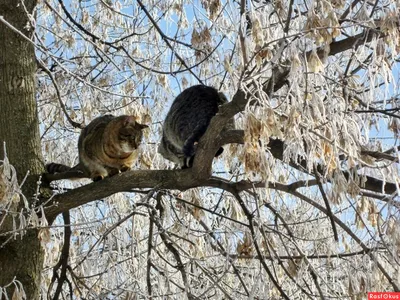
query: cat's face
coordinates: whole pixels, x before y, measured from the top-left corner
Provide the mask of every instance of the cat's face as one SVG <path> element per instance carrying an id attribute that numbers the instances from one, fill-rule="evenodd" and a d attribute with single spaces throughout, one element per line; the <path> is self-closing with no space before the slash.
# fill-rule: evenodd
<path id="1" fill-rule="evenodd" d="M 183 167 L 185 158 L 183 153 L 179 153 L 175 147 L 170 143 L 163 138 L 162 138 L 161 142 L 158 148 L 158 153 L 159 153 L 165 158 Z"/>
<path id="2" fill-rule="evenodd" d="M 118 133 L 118 138 L 122 149 L 127 152 L 138 148 L 141 142 L 143 135 L 143 129 L 148 128 L 148 126 L 136 122 L 132 116 L 127 116 L 122 121 L 121 127 Z"/>

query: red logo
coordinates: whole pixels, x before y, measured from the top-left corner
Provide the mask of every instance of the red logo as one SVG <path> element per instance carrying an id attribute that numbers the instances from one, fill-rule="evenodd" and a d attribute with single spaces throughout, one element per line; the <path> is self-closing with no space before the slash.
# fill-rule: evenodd
<path id="1" fill-rule="evenodd" d="M 400 292 L 368 292 L 368 300 L 387 300 L 396 299 L 400 300 Z"/>

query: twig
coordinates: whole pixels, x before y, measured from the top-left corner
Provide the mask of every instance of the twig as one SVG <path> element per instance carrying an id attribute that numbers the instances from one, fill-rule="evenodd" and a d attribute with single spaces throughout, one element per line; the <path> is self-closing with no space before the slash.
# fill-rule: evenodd
<path id="1" fill-rule="evenodd" d="M 333 215 L 332 211 L 330 207 L 329 201 L 323 187 L 321 180 L 321 176 L 316 167 L 314 165 L 314 172 L 317 182 L 319 189 L 325 204 L 326 208 L 328 212 L 328 216 L 330 220 L 332 228 L 335 241 L 337 242 L 340 240 L 339 239 L 335 222 L 334 223 Z"/>
<path id="2" fill-rule="evenodd" d="M 194 295 L 190 292 L 189 287 L 188 280 L 186 272 L 185 267 L 180 256 L 180 254 L 176 247 L 175 247 L 173 242 L 164 228 L 157 217 L 157 215 L 155 209 L 149 206 L 149 213 L 150 217 L 156 226 L 157 226 L 159 234 L 163 242 L 167 249 L 171 252 L 175 259 L 176 263 L 177 263 L 176 268 L 181 274 L 183 283 L 184 283 L 186 294 L 189 300 L 190 299 L 195 299 Z"/>
<path id="3" fill-rule="evenodd" d="M 85 127 L 84 124 L 73 121 L 67 112 L 65 105 L 62 100 L 62 98 L 60 90 L 56 80 L 51 72 L 44 64 L 41 60 L 37 60 L 38 63 L 42 69 L 50 78 L 53 84 L 56 91 L 57 97 L 58 100 L 61 108 L 68 121 L 74 128 L 78 128 L 82 129 Z"/>
<path id="4" fill-rule="evenodd" d="M 241 48 L 243 61 L 243 65 L 246 66 L 248 65 L 248 57 L 246 48 L 245 41 L 244 31 L 242 27 L 242 21 L 243 17 L 246 13 L 246 0 L 241 0 L 240 3 L 240 20 L 241 18 L 239 25 L 239 37 Z"/>
<path id="5" fill-rule="evenodd" d="M 341 23 L 345 21 L 346 20 L 344 20 L 347 16 L 352 10 L 360 1 L 361 0 L 354 0 L 349 6 L 344 13 L 340 16 L 339 21 L 339 23 Z"/>
<path id="6" fill-rule="evenodd" d="M 290 0 L 289 6 L 288 13 L 285 25 L 284 32 L 287 34 L 289 32 L 291 17 L 293 9 L 294 0 Z"/>
<path id="7" fill-rule="evenodd" d="M 161 37 L 170 49 L 175 55 L 182 64 L 198 81 L 198 82 L 203 84 L 202 80 L 189 68 L 184 60 L 175 50 L 172 46 L 169 40 L 153 18 L 144 5 L 141 1 L 142 0 L 137 0 L 137 1 L 139 5 L 155 28 L 160 35 Z"/>
<path id="8" fill-rule="evenodd" d="M 70 212 L 68 211 L 63 213 L 64 225 L 65 223 L 64 232 L 64 242 L 60 258 L 58 262 L 53 269 L 53 275 L 48 291 L 48 298 L 50 298 L 50 293 L 55 282 L 57 279 L 57 285 L 56 290 L 51 300 L 58 300 L 61 294 L 64 282 L 67 282 L 70 288 L 70 294 L 71 300 L 73 293 L 72 286 L 67 277 L 66 273 L 67 271 L 69 254 L 71 233 L 72 233 L 71 229 L 70 218 Z M 61 267 L 60 275 L 56 274 Z"/>
<path id="9" fill-rule="evenodd" d="M 232 189 L 231 192 L 238 202 L 247 218 L 249 222 L 249 227 L 252 238 L 253 243 L 257 253 L 259 257 L 262 257 L 261 251 L 259 247 L 258 243 L 256 239 L 256 235 L 253 224 L 253 216 L 246 206 L 243 200 L 239 194 L 236 190 Z M 267 273 L 272 282 L 277 289 L 280 293 L 280 296 L 288 300 L 290 299 L 283 289 L 282 288 L 282 287 L 274 276 L 264 260 L 260 260 L 261 263 L 264 269 Z"/>
<path id="10" fill-rule="evenodd" d="M 152 295 L 151 278 L 151 265 L 152 267 L 151 258 L 152 243 L 154 224 L 152 218 L 150 218 L 149 225 L 148 245 L 147 258 L 147 267 L 146 278 L 148 294 L 148 298 L 151 299 L 152 299 Z"/>

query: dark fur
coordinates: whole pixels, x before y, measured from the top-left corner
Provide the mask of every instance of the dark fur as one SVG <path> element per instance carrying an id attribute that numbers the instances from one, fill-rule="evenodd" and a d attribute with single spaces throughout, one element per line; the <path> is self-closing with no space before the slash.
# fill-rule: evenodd
<path id="1" fill-rule="evenodd" d="M 50 163 L 45 166 L 47 173 L 53 174 L 57 173 L 61 173 L 66 172 L 72 169 L 71 168 L 71 167 L 61 164 L 57 163 Z"/>
<path id="2" fill-rule="evenodd" d="M 179 164 L 184 168 L 191 167 L 196 149 L 195 143 L 197 143 L 206 131 L 213 116 L 217 114 L 219 105 L 227 103 L 227 99 L 223 94 L 218 92 L 215 88 L 202 85 L 197 85 L 186 89 L 176 97 L 165 119 L 163 127 L 163 134 L 161 142 L 158 149 L 159 153 L 167 159 Z M 224 130 L 230 129 L 234 129 L 234 123 L 232 119 Z M 222 153 L 223 149 L 221 147 L 216 154 L 216 156 Z"/>
<path id="3" fill-rule="evenodd" d="M 115 117 L 111 115 L 105 115 L 95 119 L 84 128 L 81 133 L 78 141 L 79 159 L 79 164 L 72 168 L 61 164 L 53 163 L 46 165 L 46 169 L 50 174 L 76 171 L 80 171 L 86 176 L 95 180 L 100 180 L 107 176 L 112 176 L 120 172 L 128 171 L 136 158 L 134 151 L 137 149 L 141 142 L 143 134 L 142 130 L 147 127 L 136 122 L 133 116 L 121 116 Z"/>

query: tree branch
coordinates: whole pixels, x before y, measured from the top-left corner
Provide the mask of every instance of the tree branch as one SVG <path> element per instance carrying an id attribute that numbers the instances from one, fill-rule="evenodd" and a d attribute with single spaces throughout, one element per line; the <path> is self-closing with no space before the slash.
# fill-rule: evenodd
<path id="1" fill-rule="evenodd" d="M 156 225 L 159 234 L 165 246 L 172 254 L 177 264 L 176 268 L 181 274 L 182 280 L 184 284 L 185 288 L 186 296 L 187 294 L 188 299 L 196 299 L 189 290 L 189 286 L 188 282 L 187 273 L 185 269 L 185 266 L 181 258 L 180 252 L 178 250 L 175 246 L 173 241 L 170 237 L 166 230 L 164 229 L 157 216 L 157 211 L 149 206 L 149 210 L 150 220 Z"/>
<path id="2" fill-rule="evenodd" d="M 54 295 L 51 299 L 56 300 L 60 298 L 61 293 L 64 282 L 69 283 L 71 296 L 73 292 L 71 288 L 71 284 L 68 279 L 66 274 L 68 266 L 68 262 L 70 246 L 70 239 L 72 234 L 70 220 L 70 215 L 69 211 L 63 212 L 64 226 L 65 224 L 64 231 L 64 242 L 61 253 L 60 259 L 56 265 L 53 269 L 53 276 L 48 290 L 48 294 L 52 289 L 53 285 L 57 279 L 57 286 Z M 56 274 L 61 267 L 60 275 Z M 50 293 L 48 297 L 50 300 Z"/>
<path id="3" fill-rule="evenodd" d="M 331 222 L 332 229 L 333 231 L 335 241 L 337 242 L 340 240 L 339 239 L 335 223 L 333 219 L 333 215 L 332 211 L 330 207 L 329 201 L 326 194 L 321 181 L 321 176 L 316 167 L 314 165 L 314 172 L 318 185 L 319 189 L 325 204 L 326 208 L 328 212 L 328 216 Z"/>

